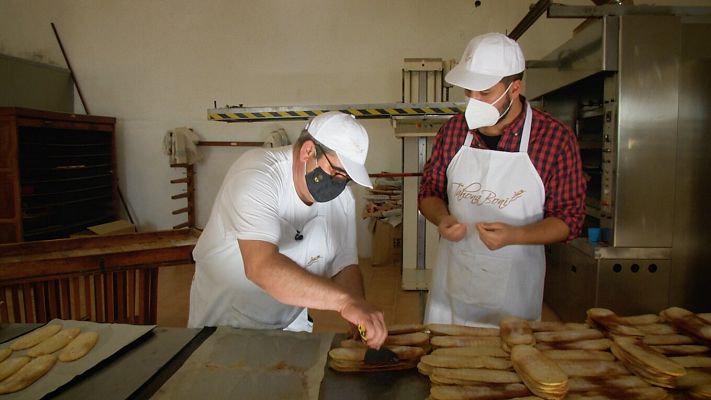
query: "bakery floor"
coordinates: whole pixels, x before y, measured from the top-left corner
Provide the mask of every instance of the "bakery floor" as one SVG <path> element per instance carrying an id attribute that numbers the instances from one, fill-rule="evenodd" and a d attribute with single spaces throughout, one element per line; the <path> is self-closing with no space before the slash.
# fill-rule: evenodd
<path id="1" fill-rule="evenodd" d="M 425 296 L 421 296 L 420 291 L 406 291 L 401 289 L 400 265 L 386 265 L 372 266 L 368 259 L 363 259 L 360 264 L 364 279 L 367 299 L 373 304 L 384 312 L 387 325 L 421 323 L 423 315 Z M 186 327 L 188 317 L 190 286 L 194 270 L 194 265 L 188 264 L 169 267 L 162 267 L 159 272 L 158 289 L 157 322 L 159 326 L 170 327 Z M 347 325 L 336 312 L 328 311 L 311 310 L 310 313 L 314 321 L 314 332 L 347 332 Z M 544 303 L 542 319 L 548 321 L 555 321 L 559 320 L 558 316 L 548 307 Z"/>

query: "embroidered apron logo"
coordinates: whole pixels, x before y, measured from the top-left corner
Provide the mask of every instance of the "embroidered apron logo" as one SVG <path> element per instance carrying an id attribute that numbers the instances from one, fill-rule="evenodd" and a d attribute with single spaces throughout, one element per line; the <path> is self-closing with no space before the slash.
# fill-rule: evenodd
<path id="1" fill-rule="evenodd" d="M 457 201 L 469 201 L 474 205 L 480 206 L 485 205 L 491 205 L 502 209 L 506 207 L 516 200 L 522 197 L 525 192 L 523 189 L 515 191 L 510 197 L 501 197 L 493 191 L 487 189 L 483 189 L 480 183 L 476 182 L 466 185 L 461 183 L 453 182 L 453 184 Z"/>
<path id="2" fill-rule="evenodd" d="M 305 266 L 306 267 L 308 267 L 312 265 L 318 261 L 321 257 L 320 255 L 312 257 L 311 257 L 309 261 Z"/>

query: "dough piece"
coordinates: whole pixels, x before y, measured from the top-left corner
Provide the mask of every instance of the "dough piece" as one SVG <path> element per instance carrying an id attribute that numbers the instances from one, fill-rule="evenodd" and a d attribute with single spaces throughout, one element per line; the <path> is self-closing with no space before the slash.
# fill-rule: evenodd
<path id="1" fill-rule="evenodd" d="M 367 350 L 366 348 L 355 348 L 342 347 L 331 349 L 328 354 L 333 360 L 344 361 L 363 361 Z M 410 346 L 385 346 L 395 353 L 399 360 L 418 360 L 423 354 L 422 348 Z"/>
<path id="2" fill-rule="evenodd" d="M 658 323 L 660 321 L 660 317 L 655 314 L 642 314 L 644 315 L 626 316 L 619 316 L 618 319 L 623 323 L 627 325 L 645 325 Z"/>
<path id="3" fill-rule="evenodd" d="M 366 364 L 362 361 L 347 361 L 331 359 L 328 364 L 331 369 L 342 372 L 366 372 L 364 373 L 372 372 L 393 371 L 411 369 L 416 368 L 418 363 L 417 360 L 405 360 L 394 363 L 376 364 Z"/>
<path id="4" fill-rule="evenodd" d="M 430 341 L 433 346 L 438 347 L 484 347 L 501 346 L 501 339 L 497 337 L 454 336 L 441 335 L 443 336 L 433 336 Z"/>
<path id="5" fill-rule="evenodd" d="M 676 345 L 691 344 L 695 344 L 694 340 L 688 336 L 677 334 L 671 334 L 669 335 L 649 335 L 642 338 L 644 344 L 651 345 Z"/>
<path id="6" fill-rule="evenodd" d="M 678 328 L 686 332 L 707 343 L 711 343 L 711 325 L 706 320 L 687 310 L 679 307 L 671 307 L 661 312 L 660 315 Z"/>
<path id="7" fill-rule="evenodd" d="M 429 334 L 422 332 L 413 332 L 415 333 L 410 333 L 395 335 L 389 335 L 385 340 L 385 345 L 390 346 L 419 346 L 424 344 L 429 341 Z"/>
<path id="8" fill-rule="evenodd" d="M 565 350 L 605 350 L 609 349 L 612 342 L 610 339 L 604 338 L 602 339 L 595 339 L 565 342 L 538 343 L 534 346 L 540 350 L 550 350 L 554 349 Z"/>
<path id="9" fill-rule="evenodd" d="M 467 336 L 500 336 L 500 329 L 498 328 L 470 327 L 470 326 L 446 324 L 434 324 L 428 324 L 427 327 L 433 335 Z"/>
<path id="10" fill-rule="evenodd" d="M 536 342 L 532 330 L 527 321 L 516 317 L 505 317 L 500 322 L 501 343 L 508 346 L 508 350 L 505 346 L 504 350 L 509 351 L 513 346 L 522 344 L 527 345 L 532 345 Z"/>
<path id="11" fill-rule="evenodd" d="M 677 377 L 684 375 L 686 372 L 683 367 L 656 351 L 630 337 L 615 337 L 614 342 L 623 352 L 622 362 L 627 361 L 642 367 L 651 369 L 657 372 Z"/>
<path id="12" fill-rule="evenodd" d="M 80 332 L 80 328 L 69 328 L 63 330 L 28 350 L 27 355 L 31 357 L 36 357 L 47 354 L 50 354 L 63 348 L 77 336 Z"/>
<path id="13" fill-rule="evenodd" d="M 644 336 L 643 332 L 631 325 L 628 325 L 629 317 L 627 320 L 623 320 L 612 311 L 604 308 L 590 308 L 587 312 L 588 321 L 594 326 L 599 328 L 613 335 L 630 336 Z"/>
<path id="14" fill-rule="evenodd" d="M 679 357 L 670 357 L 671 360 L 682 366 L 686 368 L 711 368 L 711 357 L 705 356 L 683 356 Z"/>
<path id="15" fill-rule="evenodd" d="M 542 354 L 553 360 L 595 360 L 614 361 L 615 357 L 610 352 L 597 350 L 544 350 Z"/>
<path id="16" fill-rule="evenodd" d="M 515 370 L 523 382 L 533 394 L 546 399 L 560 399 L 564 398 L 568 390 L 568 377 L 564 371 L 560 368 L 556 362 L 550 359 L 534 347 L 527 345 L 515 345 L 511 351 L 511 358 Z M 592 361 L 595 362 L 606 362 L 604 361 Z"/>
<path id="17" fill-rule="evenodd" d="M 436 349 L 430 354 L 438 355 L 467 356 L 469 357 L 484 356 L 489 356 L 503 358 L 508 358 L 508 355 L 500 346 L 490 346 L 468 347 L 449 347 Z"/>
<path id="18" fill-rule="evenodd" d="M 556 360 L 556 362 L 561 369 L 570 377 L 574 376 L 579 377 L 599 377 L 608 378 L 623 375 L 630 375 L 630 373 L 621 363 L 613 361 L 595 360 Z"/>
<path id="19" fill-rule="evenodd" d="M 31 360 L 31 358 L 26 356 L 19 357 L 14 357 L 6 360 L 0 363 L 0 381 L 15 373 L 16 372 Z"/>
<path id="20" fill-rule="evenodd" d="M 709 346 L 697 345 L 657 345 L 653 346 L 650 346 L 659 352 L 666 355 L 695 355 L 709 352 L 711 349 Z"/>
<path id="21" fill-rule="evenodd" d="M 56 356 L 50 354 L 48 355 L 43 355 L 33 360 L 22 367 L 19 371 L 0 383 L 0 394 L 13 393 L 23 389 L 27 387 L 43 376 L 53 367 L 57 360 Z"/>
<path id="22" fill-rule="evenodd" d="M 79 335 L 73 340 L 59 353 L 58 357 L 59 361 L 66 362 L 74 361 L 83 357 L 96 345 L 99 336 L 97 332 L 84 332 Z"/>
<path id="23" fill-rule="evenodd" d="M 59 324 L 48 324 L 24 335 L 11 343 L 10 348 L 15 351 L 30 348 L 49 338 L 59 332 L 63 327 Z"/>
<path id="24" fill-rule="evenodd" d="M 512 367 L 511 361 L 503 358 L 484 356 L 475 357 L 438 355 L 433 355 L 432 354 L 422 356 L 420 362 L 430 367 L 453 368 L 478 368 L 489 369 L 506 370 Z"/>
<path id="25" fill-rule="evenodd" d="M 478 382 L 485 383 L 520 383 L 521 381 L 518 375 L 514 372 L 498 370 L 463 368 L 441 368 L 437 367 L 432 369 L 430 377 L 434 382 L 438 378 L 443 378 L 443 382 L 449 378 L 470 384 L 474 384 Z"/>
<path id="26" fill-rule="evenodd" d="M 7 348 L 0 349 L 0 362 L 1 362 L 8 358 L 12 353 L 12 348 L 11 350 L 8 346 Z"/>
<path id="27" fill-rule="evenodd" d="M 676 328 L 671 325 L 663 323 L 656 323 L 658 324 L 640 325 L 636 326 L 636 328 L 643 332 L 646 335 L 667 335 L 674 334 L 678 333 Z"/>
<path id="28" fill-rule="evenodd" d="M 637 376 L 633 375 L 624 375 L 626 376 L 610 377 L 573 377 L 569 378 L 569 392 L 581 392 L 602 391 L 606 390 L 615 391 L 625 390 L 633 388 L 641 388 L 650 387 L 649 384 Z"/>
<path id="29" fill-rule="evenodd" d="M 408 333 L 421 332 L 425 330 L 425 326 L 422 324 L 400 324 L 396 325 L 392 325 L 388 326 L 388 335 L 396 335 Z"/>
<path id="30" fill-rule="evenodd" d="M 430 393 L 430 397 L 434 400 L 459 400 L 500 399 L 513 398 L 532 394 L 523 384 L 517 383 L 513 384 L 501 385 L 495 386 L 491 385 L 483 386 L 476 385 L 462 386 L 440 385 L 432 385 Z"/>
<path id="31" fill-rule="evenodd" d="M 604 338 L 603 333 L 596 329 L 586 329 L 584 330 L 568 330 L 545 332 L 537 332 L 533 334 L 537 342 L 565 342 L 596 339 Z"/>

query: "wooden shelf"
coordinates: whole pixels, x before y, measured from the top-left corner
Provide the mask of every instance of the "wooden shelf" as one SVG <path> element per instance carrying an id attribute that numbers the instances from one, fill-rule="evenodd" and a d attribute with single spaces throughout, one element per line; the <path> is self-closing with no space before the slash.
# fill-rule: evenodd
<path id="1" fill-rule="evenodd" d="M 89 191 L 99 189 L 111 189 L 113 185 L 102 185 L 87 187 L 81 189 L 60 191 L 56 192 L 41 193 L 35 194 L 36 193 L 30 194 L 22 194 L 22 198 L 31 200 L 32 198 L 41 197 L 62 195 L 86 192 Z"/>
<path id="2" fill-rule="evenodd" d="M 24 154 L 21 160 L 34 159 L 58 159 L 62 160 L 74 158 L 78 158 L 81 159 L 89 157 L 99 157 L 103 158 L 110 157 L 112 153 L 108 152 L 108 153 L 79 154 Z"/>
<path id="3" fill-rule="evenodd" d="M 114 142 L 115 118 L 57 113 L 17 108 L 0 108 L 0 193 L 0 243 L 30 240 L 62 238 L 96 224 L 114 220 L 118 217 L 115 149 Z"/>
<path id="4" fill-rule="evenodd" d="M 78 221 L 72 224 L 54 225 L 47 226 L 43 228 L 34 230 L 28 230 L 24 232 L 24 236 L 25 240 L 38 240 L 56 233 L 66 233 L 67 234 L 76 232 L 82 230 L 86 227 L 108 222 L 114 218 L 108 214 L 107 216 L 92 218 Z"/>
<path id="5" fill-rule="evenodd" d="M 113 196 L 109 193 L 104 195 L 81 198 L 77 198 L 70 200 L 51 203 L 45 203 L 38 205 L 28 207 L 29 209 L 41 207 L 58 207 L 88 202 L 93 202 L 97 200 L 106 199 L 111 199 Z"/>
<path id="6" fill-rule="evenodd" d="M 91 179 L 112 177 L 112 174 L 99 174 L 97 175 L 85 176 L 73 178 L 68 178 L 48 179 L 46 180 L 28 181 L 22 183 L 26 185 L 29 184 L 55 183 L 60 182 L 66 182 L 86 180 Z"/>

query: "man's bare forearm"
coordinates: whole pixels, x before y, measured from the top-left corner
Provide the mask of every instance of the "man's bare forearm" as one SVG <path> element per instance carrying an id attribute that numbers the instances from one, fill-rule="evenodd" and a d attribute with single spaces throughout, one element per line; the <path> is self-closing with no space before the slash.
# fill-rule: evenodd
<path id="1" fill-rule="evenodd" d="M 344 268 L 332 278 L 333 281 L 353 296 L 365 299 L 365 292 L 362 274 L 358 265 L 354 264 Z"/>
<path id="2" fill-rule="evenodd" d="M 247 277 L 277 300 L 285 304 L 324 310 L 331 310 L 339 312 L 349 303 L 353 301 L 353 295 L 342 287 L 329 279 L 315 275 L 297 265 L 292 260 L 278 252 L 276 246 L 263 241 L 245 241 L 239 240 L 239 245 L 242 252 Z"/>

